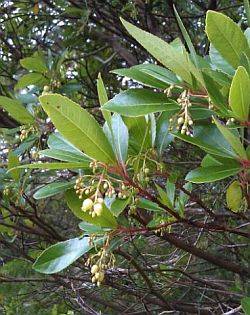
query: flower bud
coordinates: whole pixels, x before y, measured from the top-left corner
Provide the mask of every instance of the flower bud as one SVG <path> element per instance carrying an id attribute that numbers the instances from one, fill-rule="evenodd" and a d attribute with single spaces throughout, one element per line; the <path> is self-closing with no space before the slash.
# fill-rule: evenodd
<path id="1" fill-rule="evenodd" d="M 180 125 L 184 123 L 184 118 L 183 117 L 179 117 L 177 121 L 178 125 Z"/>
<path id="2" fill-rule="evenodd" d="M 82 205 L 82 209 L 84 212 L 89 210 L 91 209 L 93 205 L 93 201 L 89 198 L 88 198 L 84 200 Z"/>
<path id="3" fill-rule="evenodd" d="M 97 280 L 100 282 L 102 282 L 104 279 L 104 272 L 98 272 L 96 275 Z"/>
<path id="4" fill-rule="evenodd" d="M 97 202 L 101 204 L 104 202 L 104 199 L 100 197 L 98 199 L 97 197 Z"/>
<path id="5" fill-rule="evenodd" d="M 103 208 L 102 204 L 100 203 L 95 203 L 93 209 L 93 213 L 94 213 L 98 216 L 100 216 L 102 212 Z"/>
<path id="6" fill-rule="evenodd" d="M 190 126 L 193 125 L 193 121 L 190 119 L 188 122 L 188 123 Z"/>
<path id="7" fill-rule="evenodd" d="M 150 172 L 149 168 L 145 168 L 144 171 L 145 174 L 148 174 Z"/>
<path id="8" fill-rule="evenodd" d="M 99 268 L 97 265 L 93 265 L 91 269 L 91 274 L 96 274 L 98 272 Z"/>
<path id="9" fill-rule="evenodd" d="M 45 92 L 49 92 L 50 91 L 50 87 L 47 85 L 46 84 L 43 88 L 44 93 Z"/>

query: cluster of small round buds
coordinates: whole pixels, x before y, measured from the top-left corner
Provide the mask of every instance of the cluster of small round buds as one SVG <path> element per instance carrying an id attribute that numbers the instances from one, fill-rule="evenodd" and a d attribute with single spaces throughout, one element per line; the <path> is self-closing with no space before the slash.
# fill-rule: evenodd
<path id="1" fill-rule="evenodd" d="M 121 192 L 118 193 L 118 198 L 121 199 L 126 199 L 127 197 L 127 195 Z"/>
<path id="2" fill-rule="evenodd" d="M 5 188 L 3 191 L 3 193 L 5 196 L 9 195 L 10 191 L 10 189 L 9 188 Z"/>
<path id="3" fill-rule="evenodd" d="M 92 282 L 92 283 L 96 283 L 98 287 L 99 286 L 100 286 L 104 279 L 104 275 L 105 276 L 103 271 L 101 270 L 99 266 L 95 264 L 96 265 L 93 265 L 91 269 L 92 279 L 91 278 Z"/>
<path id="4" fill-rule="evenodd" d="M 84 188 L 83 178 L 82 177 L 78 177 L 76 180 L 74 188 L 76 192 L 76 193 L 79 197 L 79 199 L 82 199 L 83 198 L 83 194 L 87 192 L 86 191 Z"/>

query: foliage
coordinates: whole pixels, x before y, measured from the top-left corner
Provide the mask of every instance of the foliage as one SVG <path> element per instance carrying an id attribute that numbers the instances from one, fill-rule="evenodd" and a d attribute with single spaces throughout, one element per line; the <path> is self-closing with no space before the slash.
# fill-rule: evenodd
<path id="1" fill-rule="evenodd" d="M 0 96 L 0 105 L 16 124 L 15 128 L 2 129 L 3 161 L 0 175 L 1 219 L 1 243 L 6 252 L 6 257 L 22 257 L 33 270 L 23 265 L 28 274 L 19 273 L 16 279 L 3 271 L 10 263 L 6 262 L 0 279 L 4 282 L 25 282 L 24 275 L 30 283 L 44 282 L 55 301 L 50 304 L 52 314 L 64 314 L 71 310 L 76 313 L 94 314 L 98 311 L 111 314 L 127 313 L 154 314 L 168 310 L 183 313 L 215 314 L 236 309 L 248 313 L 249 247 L 249 185 L 250 153 L 249 139 L 250 90 L 249 31 L 244 31 L 230 18 L 219 12 L 207 10 L 205 30 L 210 42 L 209 55 L 199 56 L 175 7 L 171 7 L 185 43 L 177 37 L 169 43 L 122 18 L 121 22 L 132 38 L 142 46 L 159 64 L 150 63 L 114 70 L 119 76 L 136 82 L 109 98 L 105 86 L 106 76 L 98 75 L 97 88 L 92 81 L 92 89 L 97 90 L 99 105 L 96 112 L 90 111 L 93 104 L 87 98 L 80 100 L 84 90 L 75 79 L 66 81 L 66 61 L 77 58 L 67 50 L 60 56 L 39 51 L 20 59 L 21 66 L 27 70 L 17 81 L 10 92 Z M 63 14 L 80 16 L 84 27 L 89 12 L 68 6 Z M 12 314 L 11 308 L 23 314 L 26 310 L 12 300 L 2 305 L 6 314 Z M 70 48 L 72 40 L 65 26 L 64 45 Z M 64 291 L 65 299 L 56 295 L 58 289 Z M 31 307 L 36 311 L 40 306 L 33 302 Z M 30 288 L 24 286 L 24 295 Z M 39 7 L 34 7 L 35 16 Z M 79 75 L 84 76 L 82 67 Z"/>

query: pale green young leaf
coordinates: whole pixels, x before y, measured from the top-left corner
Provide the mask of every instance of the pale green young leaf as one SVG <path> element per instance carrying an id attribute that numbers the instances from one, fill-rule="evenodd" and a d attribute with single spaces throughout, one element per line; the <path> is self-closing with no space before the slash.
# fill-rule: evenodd
<path id="1" fill-rule="evenodd" d="M 15 119 L 17 121 L 22 124 L 29 124 L 34 122 L 34 118 L 26 109 L 22 104 L 21 102 L 16 99 L 12 99 L 4 96 L 0 96 L 0 107 L 7 111 L 11 117 Z"/>
<path id="2" fill-rule="evenodd" d="M 42 96 L 39 98 L 44 109 L 58 130 L 63 136 L 64 138 L 91 157 L 101 162 L 109 164 L 115 164 L 115 155 L 109 142 L 98 123 L 87 111 L 71 100 L 63 96 L 56 94 L 48 94 Z"/>
<path id="3" fill-rule="evenodd" d="M 210 41 L 213 45 L 226 60 L 235 68 L 239 65 L 241 54 L 243 52 L 248 48 L 247 40 L 240 28 L 233 20 L 221 13 L 208 10 L 206 17 L 206 32 Z"/>
<path id="4" fill-rule="evenodd" d="M 247 121 L 248 119 L 249 114 L 250 110 L 250 79 L 248 74 L 244 67 L 240 66 L 237 70 L 233 78 L 230 90 L 229 97 L 229 104 L 236 118 L 240 120 L 241 121 Z"/>

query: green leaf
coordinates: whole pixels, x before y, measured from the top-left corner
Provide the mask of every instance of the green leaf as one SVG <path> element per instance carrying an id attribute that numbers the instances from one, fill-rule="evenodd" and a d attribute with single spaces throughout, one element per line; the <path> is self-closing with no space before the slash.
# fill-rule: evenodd
<path id="1" fill-rule="evenodd" d="M 112 130 L 111 131 L 108 125 L 109 124 L 105 124 L 103 129 L 112 146 L 114 152 L 115 152 L 117 160 L 121 163 L 124 164 L 126 160 L 127 156 L 128 146 L 129 135 L 127 126 L 124 123 L 120 115 L 115 113 L 112 117 L 111 120 L 111 126 Z"/>
<path id="2" fill-rule="evenodd" d="M 193 45 L 190 37 L 179 15 L 174 5 L 173 7 L 177 22 L 182 33 L 183 37 L 185 40 L 191 55 L 194 62 L 197 68 L 199 67 L 199 64 L 197 58 L 198 58 L 196 54 L 195 49 Z"/>
<path id="3" fill-rule="evenodd" d="M 244 7 L 247 18 L 248 24 L 249 27 L 250 25 L 250 7 L 249 0 L 243 0 L 244 2 Z"/>
<path id="4" fill-rule="evenodd" d="M 39 150 L 39 154 L 43 156 L 66 162 L 84 162 L 89 163 L 92 161 L 88 157 L 77 153 L 73 151 L 73 152 L 63 150 L 53 149 L 48 149 L 40 151 Z"/>
<path id="5" fill-rule="evenodd" d="M 144 198 L 140 198 L 138 203 L 138 207 L 144 209 L 155 212 L 165 212 L 165 210 L 157 205 L 158 204 Z"/>
<path id="6" fill-rule="evenodd" d="M 89 237 L 84 237 L 80 239 L 76 238 L 61 242 L 51 246 L 42 252 L 42 254 L 38 257 L 33 265 L 33 269 L 41 273 L 47 274 L 51 274 L 56 273 L 61 271 L 70 265 L 93 247 L 93 244 L 89 244 Z"/>
<path id="7" fill-rule="evenodd" d="M 140 64 L 142 65 L 137 65 L 127 69 L 128 68 L 117 69 L 112 71 L 112 72 L 121 76 L 125 76 L 145 85 L 150 87 L 162 89 L 166 89 L 170 84 L 179 84 L 180 82 L 174 74 L 168 70 L 164 68 L 157 65 L 151 64 Z"/>
<path id="8" fill-rule="evenodd" d="M 142 116 L 151 113 L 165 111 L 175 111 L 179 109 L 179 105 L 175 101 L 168 98 L 165 94 L 153 92 L 149 90 L 143 89 L 130 89 L 119 94 L 105 104 L 104 107 L 106 109 L 123 115 L 132 117 L 137 116 Z"/>
<path id="9" fill-rule="evenodd" d="M 174 206 L 171 199 L 170 198 L 170 197 L 167 192 L 158 185 L 156 183 L 156 186 L 158 193 L 159 194 L 161 203 L 165 205 L 169 208 L 173 210 L 174 210 Z M 171 196 L 172 198 L 172 195 Z"/>
<path id="10" fill-rule="evenodd" d="M 112 213 L 110 211 L 104 204 L 103 209 L 103 210 L 101 215 L 93 218 L 88 212 L 83 212 L 81 209 L 82 204 L 83 200 L 80 200 L 76 195 L 74 190 L 68 190 L 65 194 L 66 201 L 68 205 L 68 206 L 76 217 L 82 220 L 95 225 L 103 227 L 116 228 L 117 224 L 116 220 Z"/>
<path id="11" fill-rule="evenodd" d="M 239 65 L 241 53 L 248 48 L 248 44 L 246 38 L 244 34 L 236 23 L 228 17 L 220 13 L 213 11 L 208 10 L 206 17 L 206 32 L 210 41 L 213 45 L 228 62 L 235 68 Z"/>
<path id="12" fill-rule="evenodd" d="M 215 47 L 211 44 L 210 45 L 209 52 L 209 56 L 212 63 L 213 67 L 230 75 L 234 75 L 235 70 L 234 69 L 222 56 Z"/>
<path id="13" fill-rule="evenodd" d="M 125 199 L 120 199 L 116 198 L 111 204 L 109 208 L 110 208 L 110 210 L 116 218 L 117 217 L 118 217 L 126 207 L 129 203 L 130 202 L 130 198 L 129 197 Z"/>
<path id="14" fill-rule="evenodd" d="M 181 133 L 173 133 L 174 136 L 182 140 L 197 146 L 199 147 L 208 153 L 214 155 L 216 155 L 228 158 L 233 158 L 237 157 L 227 148 L 221 147 L 220 146 L 218 147 L 214 144 L 210 144 L 205 141 L 205 138 L 204 140 L 200 139 L 197 137 L 192 137 L 180 134 Z"/>
<path id="15" fill-rule="evenodd" d="M 199 82 L 203 85 L 203 80 L 199 72 L 190 60 L 188 54 L 184 51 L 179 51 L 173 46 L 167 43 L 163 40 L 145 31 L 144 31 L 122 19 L 121 18 L 122 23 L 130 34 L 132 36 L 153 56 L 162 64 L 169 69 L 179 76 L 185 81 L 191 85 L 193 85 L 193 76 Z"/>
<path id="16" fill-rule="evenodd" d="M 1 107 L 9 113 L 11 117 L 15 119 L 17 121 L 23 124 L 29 124 L 34 122 L 34 118 L 33 117 L 26 109 L 22 104 L 21 102 L 16 99 L 12 99 L 4 96 L 0 96 L 0 107 Z"/>
<path id="17" fill-rule="evenodd" d="M 170 119 L 172 115 L 168 112 L 162 112 L 160 115 L 160 116 L 157 121 L 156 138 L 156 147 L 159 154 L 160 155 L 162 155 L 163 151 L 173 140 L 173 135 L 169 133 L 169 119 Z"/>
<path id="18" fill-rule="evenodd" d="M 239 212 L 241 207 L 242 201 L 242 195 L 243 197 L 241 186 L 239 182 L 240 181 L 233 181 L 227 189 L 226 194 L 226 199 L 228 208 L 232 210 L 234 212 Z"/>
<path id="19" fill-rule="evenodd" d="M 241 301 L 241 305 L 243 310 L 244 310 L 245 315 L 250 315 L 250 297 L 244 297 Z"/>
<path id="20" fill-rule="evenodd" d="M 188 173 L 185 179 L 193 183 L 200 183 L 213 182 L 219 180 L 235 175 L 240 172 L 241 168 L 240 165 L 236 166 L 221 165 L 221 166 L 204 167 L 200 167 L 193 170 Z"/>
<path id="21" fill-rule="evenodd" d="M 141 149 L 143 145 L 143 147 L 142 151 L 143 151 L 151 147 L 151 140 L 150 129 L 149 127 L 150 121 L 143 116 L 137 117 L 129 117 L 123 116 L 123 120 L 128 128 L 129 132 L 129 144 L 130 154 L 137 154 Z"/>
<path id="22" fill-rule="evenodd" d="M 250 79 L 248 74 L 244 67 L 240 66 L 237 70 L 233 78 L 229 96 L 229 104 L 236 118 L 240 120 L 241 121 L 248 121 L 249 114 L 250 110 Z"/>
<path id="23" fill-rule="evenodd" d="M 235 152 L 239 157 L 243 159 L 247 159 L 246 151 L 245 151 L 244 147 L 239 138 L 232 133 L 231 132 L 228 128 L 224 126 L 216 119 L 214 119 L 216 125 L 225 139 L 228 141 Z"/>
<path id="24" fill-rule="evenodd" d="M 49 81 L 43 75 L 39 73 L 35 73 L 29 73 L 24 75 L 20 78 L 15 86 L 15 89 L 22 89 L 27 87 L 28 86 L 33 85 L 42 86 L 46 85 Z"/>
<path id="25" fill-rule="evenodd" d="M 20 169 L 12 169 L 14 168 L 20 164 L 18 156 L 17 156 L 11 151 L 9 151 L 8 156 L 8 170 L 13 170 L 10 173 L 14 180 L 18 181 L 20 177 L 21 171 Z"/>
<path id="26" fill-rule="evenodd" d="M 89 162 L 79 162 L 63 163 L 59 162 L 57 163 L 40 163 L 26 164 L 15 167 L 16 170 L 16 168 L 21 169 L 34 169 L 53 170 L 72 169 L 84 169 L 89 168 Z M 12 168 L 10 171 L 13 170 Z"/>
<path id="27" fill-rule="evenodd" d="M 85 232 L 89 234 L 103 234 L 108 231 L 110 231 L 110 229 L 106 228 L 102 228 L 102 227 L 91 224 L 87 222 L 80 222 L 79 224 L 79 228 Z"/>
<path id="28" fill-rule="evenodd" d="M 86 155 L 70 143 L 70 142 L 63 138 L 61 134 L 57 133 L 53 133 L 52 135 L 51 133 L 48 139 L 47 144 L 48 145 L 50 149 L 60 150 L 67 151 L 77 154 L 84 157 L 88 158 Z"/>
<path id="29" fill-rule="evenodd" d="M 56 183 L 52 183 L 45 186 L 36 191 L 36 192 L 33 196 L 33 198 L 38 199 L 36 200 L 41 199 L 53 196 L 60 193 L 64 192 L 74 186 L 74 182 L 58 182 Z"/>
<path id="30" fill-rule="evenodd" d="M 63 96 L 56 94 L 47 94 L 39 98 L 44 109 L 60 133 L 69 141 L 79 149 L 83 151 L 92 158 L 104 163 L 111 164 L 115 164 L 115 155 L 109 142 L 98 123 L 87 111 L 71 100 Z"/>
<path id="31" fill-rule="evenodd" d="M 97 83 L 97 87 L 99 102 L 101 106 L 102 107 L 107 101 L 108 103 L 108 98 L 106 90 L 100 73 L 98 75 Z M 110 128 L 111 126 L 111 115 L 108 111 L 104 110 L 101 108 L 104 119 L 106 120 L 109 126 Z"/>
<path id="32" fill-rule="evenodd" d="M 21 59 L 20 62 L 21 66 L 28 70 L 35 71 L 40 73 L 44 73 L 47 71 L 48 71 L 46 64 L 43 58 L 41 58 L 43 57 L 38 55 L 38 56 L 33 57 L 29 57 Z"/>

